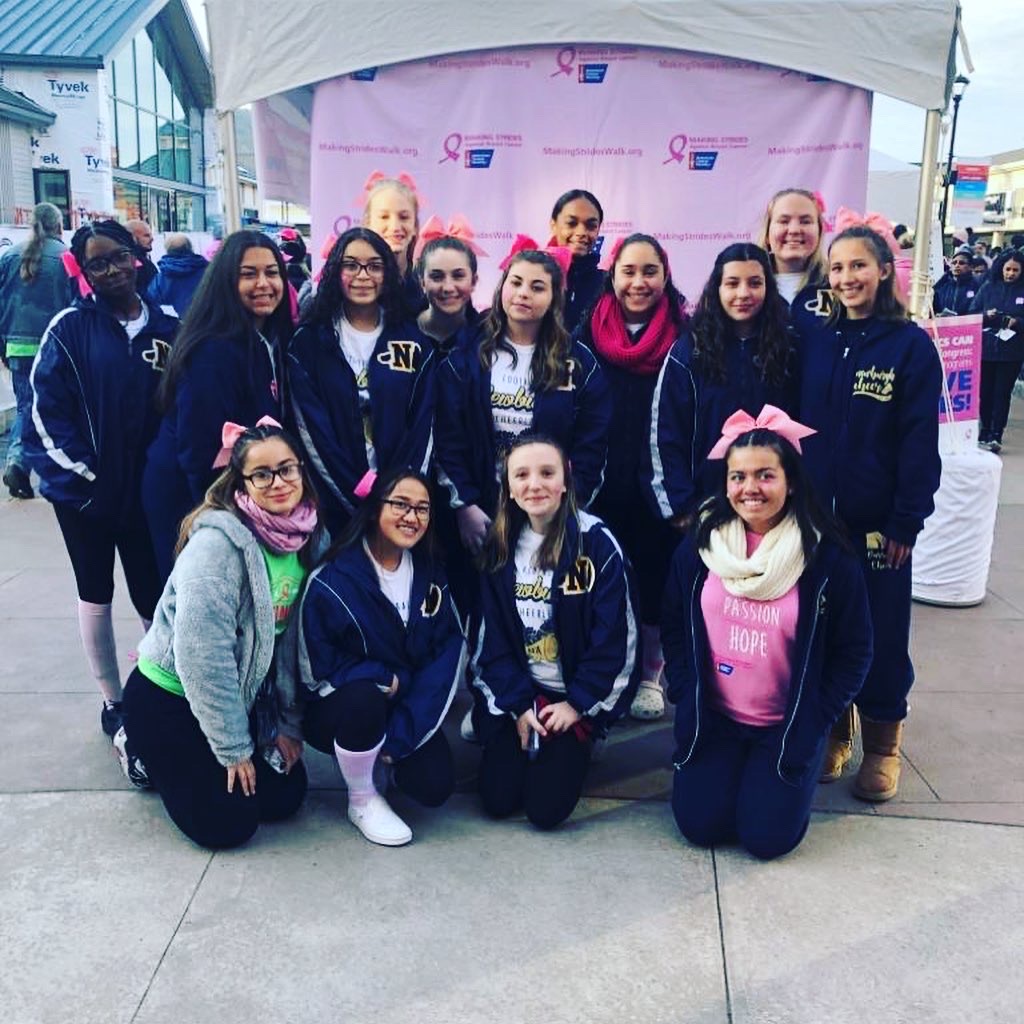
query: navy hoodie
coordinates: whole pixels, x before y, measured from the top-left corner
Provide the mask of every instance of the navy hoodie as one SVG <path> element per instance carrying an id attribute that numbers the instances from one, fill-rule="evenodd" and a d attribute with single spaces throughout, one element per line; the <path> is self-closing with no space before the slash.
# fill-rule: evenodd
<path id="1" fill-rule="evenodd" d="M 971 305 L 970 312 L 986 314 L 990 310 L 996 310 L 995 317 L 984 316 L 984 324 L 982 358 L 987 361 L 1014 362 L 1024 360 L 1024 278 L 1019 278 L 1011 284 L 1001 280 L 989 280 L 982 285 Z M 1005 339 L 998 338 L 997 333 L 1007 327 L 1007 320 L 1017 321 L 1013 336 Z"/>
<path id="2" fill-rule="evenodd" d="M 465 637 L 442 571 L 418 548 L 412 549 L 413 571 L 408 624 L 404 623 L 391 601 L 382 593 L 372 561 L 360 542 L 341 550 L 334 559 L 311 575 L 301 608 L 300 669 L 302 678 L 315 697 L 360 679 L 387 686 L 396 675 L 399 681 L 398 694 L 390 700 L 384 752 L 397 759 L 408 756 L 439 729 L 465 670 Z"/>
<path id="3" fill-rule="evenodd" d="M 802 441 L 805 465 L 821 499 L 855 535 L 877 531 L 899 543 L 912 545 L 934 507 L 933 496 L 939 485 L 941 464 L 938 448 L 938 413 L 942 379 L 941 363 L 932 341 L 922 329 L 909 321 L 879 320 L 873 317 L 865 320 L 842 320 L 804 337 L 800 421 L 819 432 Z"/>
<path id="4" fill-rule="evenodd" d="M 492 414 L 490 371 L 480 366 L 479 335 L 470 342 L 456 346 L 443 363 L 438 375 L 437 456 L 442 483 L 448 488 L 452 506 L 477 505 L 492 517 L 496 511 L 498 492 L 496 469 L 498 454 Z M 571 462 L 577 498 L 581 507 L 589 506 L 601 485 L 606 460 L 611 406 L 607 383 L 592 351 L 575 341 L 571 349 L 571 384 L 550 390 L 535 391 L 531 431 L 553 437 L 565 450 Z"/>
<path id="5" fill-rule="evenodd" d="M 203 256 L 190 252 L 184 252 L 179 254 L 167 254 L 160 259 L 156 275 L 147 288 L 146 297 L 155 303 L 171 305 L 176 311 L 179 317 L 183 318 L 189 306 L 209 263 Z"/>
<path id="6" fill-rule="evenodd" d="M 605 276 L 605 272 L 599 268 L 600 252 L 593 252 L 586 255 L 574 257 L 571 262 L 566 282 L 563 322 L 567 330 L 571 333 L 578 327 L 585 313 L 591 306 L 601 292 Z"/>
<path id="7" fill-rule="evenodd" d="M 970 273 L 957 279 L 951 272 L 947 272 L 935 285 L 933 293 L 933 307 L 938 316 L 963 315 L 968 314 L 979 287 Z"/>
<path id="8" fill-rule="evenodd" d="M 302 323 L 291 340 L 287 361 L 293 413 L 300 439 L 309 458 L 321 500 L 335 522 L 350 515 L 360 502 L 353 492 L 369 469 L 356 378 L 342 351 L 337 332 L 332 324 Z M 367 372 L 372 436 L 379 475 L 395 468 L 410 468 L 426 473 L 433 445 L 435 351 L 432 343 L 413 322 L 384 326 L 372 353 Z"/>
<path id="9" fill-rule="evenodd" d="M 577 519 L 569 517 L 561 556 L 552 576 L 551 597 L 559 663 L 566 688 L 564 697 L 549 691 L 548 698 L 567 700 L 581 715 L 593 719 L 600 730 L 608 726 L 628 709 L 639 681 L 638 636 L 639 616 L 634 582 L 628 561 L 602 520 L 582 512 Z M 491 716 L 520 715 L 530 707 L 540 690 L 531 673 L 526 648 L 526 638 L 515 600 L 514 537 L 510 557 L 499 571 L 481 575 L 483 622 L 474 656 L 474 685 L 480 690 Z"/>
<path id="10" fill-rule="evenodd" d="M 799 401 L 795 334 L 791 370 L 779 386 L 766 383 L 756 362 L 756 338 L 730 340 L 726 346 L 725 382 L 711 382 L 694 366 L 693 335 L 688 329 L 672 347 L 659 376 L 652 403 L 649 446 L 644 454 L 646 495 L 657 515 L 667 520 L 690 513 L 714 490 L 716 465 L 708 462 L 707 455 L 720 436 L 725 419 L 741 408 L 755 417 L 767 403 L 793 414 Z"/>
<path id="11" fill-rule="evenodd" d="M 814 766 L 816 752 L 837 719 L 861 689 L 872 660 L 872 628 L 863 573 L 856 559 L 828 539 L 822 541 L 798 583 L 799 607 L 796 637 L 791 658 L 791 676 L 784 722 L 775 750 L 777 773 L 783 781 L 799 786 Z M 709 706 L 708 695 L 711 654 L 700 600 L 708 571 L 696 550 L 691 536 L 676 548 L 663 604 L 662 633 L 668 699 L 676 704 L 674 728 L 676 767 L 688 762 L 701 741 L 702 722 Z"/>
<path id="12" fill-rule="evenodd" d="M 33 398 L 31 423 L 26 423 L 24 442 L 29 461 L 40 477 L 42 494 L 52 502 L 73 507 L 88 514 L 124 521 L 126 517 L 139 516 L 140 486 L 146 448 L 156 432 L 158 419 L 153 400 L 180 321 L 158 306 L 147 303 L 148 323 L 131 341 L 117 316 L 102 298 L 93 295 L 58 313 L 45 330 L 31 375 Z"/>

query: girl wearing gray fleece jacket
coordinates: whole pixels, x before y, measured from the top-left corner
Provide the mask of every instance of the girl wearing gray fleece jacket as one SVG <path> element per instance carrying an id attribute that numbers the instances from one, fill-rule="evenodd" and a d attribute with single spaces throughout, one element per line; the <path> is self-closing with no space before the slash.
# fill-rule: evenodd
<path id="1" fill-rule="evenodd" d="M 130 721 L 126 771 L 136 784 L 144 778 L 158 791 L 174 823 L 197 844 L 215 849 L 236 846 L 251 838 L 261 821 L 281 820 L 295 813 L 304 798 L 308 780 L 302 763 L 301 714 L 296 700 L 297 616 L 293 615 L 310 569 L 326 544 L 318 523 L 316 498 L 291 438 L 267 416 L 251 429 L 225 423 L 223 456 L 230 458 L 226 469 L 183 525 L 177 561 L 158 605 L 153 624 L 139 648 L 139 662 L 125 689 L 124 711 Z"/>

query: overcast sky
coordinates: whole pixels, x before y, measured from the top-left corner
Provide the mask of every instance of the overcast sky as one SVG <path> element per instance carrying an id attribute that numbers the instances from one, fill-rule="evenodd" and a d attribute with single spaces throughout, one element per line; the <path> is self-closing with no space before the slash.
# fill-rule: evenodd
<path id="1" fill-rule="evenodd" d="M 956 155 L 962 158 L 984 157 L 1014 149 L 1024 149 L 1024 93 L 1020 68 L 1024 55 L 1024 2 L 1020 0 L 961 0 L 964 28 L 975 70 L 967 71 L 961 51 L 957 53 L 958 71 L 971 79 L 961 103 L 956 138 Z M 874 100 L 871 148 L 908 162 L 920 162 L 925 114 L 920 109 L 877 94 Z M 201 0 L 186 0 L 202 33 L 206 38 L 205 15 Z M 949 138 L 945 133 L 940 140 L 940 155 L 943 160 L 948 152 Z M 281 8 L 294 17 L 294 6 Z"/>

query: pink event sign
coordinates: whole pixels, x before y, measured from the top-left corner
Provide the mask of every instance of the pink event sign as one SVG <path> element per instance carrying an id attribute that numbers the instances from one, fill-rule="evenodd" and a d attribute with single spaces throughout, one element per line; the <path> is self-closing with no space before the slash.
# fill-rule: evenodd
<path id="1" fill-rule="evenodd" d="M 476 305 L 487 306 L 500 261 L 517 231 L 546 241 L 552 204 L 560 193 L 579 186 L 594 192 L 603 204 L 605 245 L 636 230 L 656 235 L 668 249 L 676 282 L 695 301 L 717 254 L 728 243 L 755 237 L 769 197 L 780 188 L 795 185 L 821 191 L 831 212 L 842 204 L 862 211 L 866 193 L 871 94 L 861 89 L 760 64 L 677 51 L 629 47 L 571 45 L 462 54 L 363 71 L 316 86 L 312 118 L 311 188 L 314 247 L 330 232 L 360 221 L 359 194 L 370 172 L 411 172 L 427 200 L 420 216 L 466 214 L 490 257 L 482 261 Z"/>
<path id="2" fill-rule="evenodd" d="M 979 417 L 982 335 L 982 318 L 979 314 L 919 321 L 920 325 L 936 340 L 941 358 L 949 394 L 949 406 L 953 422 L 977 421 Z M 942 424 L 948 422 L 945 397 L 940 396 L 938 413 Z"/>

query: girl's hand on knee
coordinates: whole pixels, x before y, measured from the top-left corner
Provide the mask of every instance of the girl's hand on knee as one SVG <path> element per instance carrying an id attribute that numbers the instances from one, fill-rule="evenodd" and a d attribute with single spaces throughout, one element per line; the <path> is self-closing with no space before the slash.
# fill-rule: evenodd
<path id="1" fill-rule="evenodd" d="M 236 780 L 245 796 L 254 796 L 256 789 L 256 771 L 251 759 L 247 758 L 242 761 L 226 768 L 227 776 L 227 792 L 232 794 Z"/>
<path id="2" fill-rule="evenodd" d="M 285 765 L 285 774 L 287 774 L 296 763 L 301 759 L 303 751 L 303 745 L 302 741 L 279 733 L 275 740 L 275 745 L 284 759 Z"/>
<path id="3" fill-rule="evenodd" d="M 540 715 L 541 719 L 548 730 L 556 734 L 565 732 L 579 721 L 581 716 L 577 710 L 565 700 L 557 703 L 550 704 L 541 710 Z"/>

